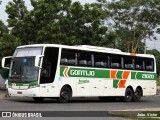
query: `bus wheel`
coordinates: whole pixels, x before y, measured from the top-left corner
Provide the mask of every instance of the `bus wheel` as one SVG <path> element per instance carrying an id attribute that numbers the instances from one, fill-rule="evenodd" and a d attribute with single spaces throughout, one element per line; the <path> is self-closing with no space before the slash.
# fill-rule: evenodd
<path id="1" fill-rule="evenodd" d="M 137 88 L 134 94 L 133 101 L 136 102 L 140 101 L 140 100 L 142 96 L 142 90 L 139 88 Z"/>
<path id="2" fill-rule="evenodd" d="M 61 90 L 60 93 L 60 97 L 56 100 L 59 100 L 57 101 L 61 103 L 65 103 L 69 102 L 69 101 L 71 97 L 71 91 L 68 87 L 64 86 Z"/>
<path id="3" fill-rule="evenodd" d="M 40 103 L 45 99 L 42 97 L 33 97 L 33 98 L 36 103 Z"/>
<path id="4" fill-rule="evenodd" d="M 133 98 L 133 92 L 131 88 L 127 88 L 125 92 L 124 101 L 127 102 L 131 102 Z"/>

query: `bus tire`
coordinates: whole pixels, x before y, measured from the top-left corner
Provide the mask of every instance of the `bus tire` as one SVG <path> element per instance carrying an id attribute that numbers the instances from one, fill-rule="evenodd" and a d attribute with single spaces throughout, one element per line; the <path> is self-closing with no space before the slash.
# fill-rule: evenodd
<path id="1" fill-rule="evenodd" d="M 68 103 L 71 97 L 72 92 L 71 91 L 68 87 L 64 86 L 61 90 L 60 93 L 60 97 L 57 99 L 59 103 Z"/>
<path id="2" fill-rule="evenodd" d="M 33 99 L 36 103 L 40 103 L 45 99 L 42 97 L 33 97 Z"/>
<path id="3" fill-rule="evenodd" d="M 142 96 L 142 90 L 140 88 L 136 88 L 136 90 L 134 94 L 133 101 L 136 102 L 140 101 L 140 100 Z"/>
<path id="4" fill-rule="evenodd" d="M 131 102 L 133 99 L 133 92 L 131 88 L 127 88 L 125 92 L 124 101 L 127 102 Z"/>

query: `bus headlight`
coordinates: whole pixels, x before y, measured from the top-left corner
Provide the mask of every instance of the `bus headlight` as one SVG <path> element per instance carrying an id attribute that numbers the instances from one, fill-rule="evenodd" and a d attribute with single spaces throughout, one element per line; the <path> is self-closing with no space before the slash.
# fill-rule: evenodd
<path id="1" fill-rule="evenodd" d="M 33 85 L 31 86 L 27 87 L 29 88 L 35 88 L 40 86 L 38 85 Z"/>

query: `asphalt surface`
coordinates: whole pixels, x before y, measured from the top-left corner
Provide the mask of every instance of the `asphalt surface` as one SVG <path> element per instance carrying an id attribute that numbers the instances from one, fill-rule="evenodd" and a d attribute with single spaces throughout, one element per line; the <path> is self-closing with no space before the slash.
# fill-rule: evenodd
<path id="1" fill-rule="evenodd" d="M 111 102 L 102 102 L 97 98 L 78 98 L 70 101 L 69 103 L 65 104 L 57 103 L 57 101 L 52 99 L 46 99 L 42 102 L 44 103 L 36 103 L 31 99 L 33 98 L 15 98 L 17 97 L 11 98 L 2 98 L 0 101 L 0 111 L 15 111 L 13 110 L 20 111 L 101 111 L 122 110 L 141 109 L 160 108 L 160 96 L 153 96 L 149 97 L 143 97 L 140 102 L 130 102 L 128 103 L 119 101 Z"/>
<path id="2" fill-rule="evenodd" d="M 124 118 L 106 117 L 99 117 L 101 116 L 93 117 L 92 115 L 90 116 L 81 118 L 74 116 L 70 118 L 71 117 L 66 117 L 62 118 L 62 117 L 64 114 L 62 111 L 71 111 L 74 115 L 74 111 L 130 111 L 134 110 L 141 111 L 160 111 L 160 89 L 157 90 L 157 96 L 143 97 L 142 98 L 140 102 L 130 102 L 128 103 L 120 101 L 108 102 L 102 102 L 97 98 L 76 98 L 72 99 L 69 103 L 65 104 L 63 104 L 57 103 L 57 101 L 53 99 L 45 99 L 43 103 L 35 103 L 32 98 L 22 98 L 12 97 L 6 98 L 4 97 L 5 93 L 5 91 L 0 91 L 0 111 L 42 111 L 60 111 L 62 112 L 62 116 L 61 115 L 57 115 L 59 116 L 55 118 L 52 120 L 64 120 L 62 119 L 69 120 L 79 120 L 83 119 L 88 120 L 117 120 L 123 120 Z M 47 117 L 47 120 L 53 119 L 51 118 Z M 39 120 L 44 119 L 42 118 L 38 118 Z M 31 119 L 35 119 L 37 118 L 33 118 Z M 16 118 L 15 118 L 16 120 L 18 119 Z M 93 114 L 95 113 L 90 113 Z"/>

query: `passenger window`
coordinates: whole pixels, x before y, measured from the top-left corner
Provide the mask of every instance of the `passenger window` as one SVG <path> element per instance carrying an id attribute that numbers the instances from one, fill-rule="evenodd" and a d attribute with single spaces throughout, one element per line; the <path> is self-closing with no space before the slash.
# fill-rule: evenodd
<path id="1" fill-rule="evenodd" d="M 94 53 L 94 66 L 96 67 L 100 67 L 107 68 L 108 66 L 108 56 L 106 54 L 98 53 Z"/>
<path id="2" fill-rule="evenodd" d="M 62 52 L 60 63 L 62 65 L 74 65 L 72 66 L 77 65 L 76 53 L 77 52 L 73 50 L 69 50 L 63 49 Z"/>
<path id="3" fill-rule="evenodd" d="M 124 57 L 124 68 L 127 69 L 131 70 L 134 69 L 133 58 L 129 57 Z"/>
<path id="4" fill-rule="evenodd" d="M 60 63 L 64 65 L 64 64 L 68 64 L 68 59 L 66 58 L 62 58 L 60 62 Z"/>
<path id="5" fill-rule="evenodd" d="M 142 58 L 137 57 L 137 58 L 134 59 L 135 69 L 138 70 L 144 70 L 144 63 Z"/>
<path id="6" fill-rule="evenodd" d="M 111 68 L 122 68 L 122 64 L 121 60 L 122 62 L 122 57 L 118 55 L 115 55 L 110 57 Z"/>
<path id="7" fill-rule="evenodd" d="M 153 67 L 153 60 L 151 59 L 146 59 L 144 60 L 145 62 L 145 70 L 148 71 L 153 71 L 154 70 Z"/>
<path id="8" fill-rule="evenodd" d="M 81 66 L 92 66 L 91 53 L 83 51 L 80 51 L 77 55 L 78 61 L 78 65 Z"/>

